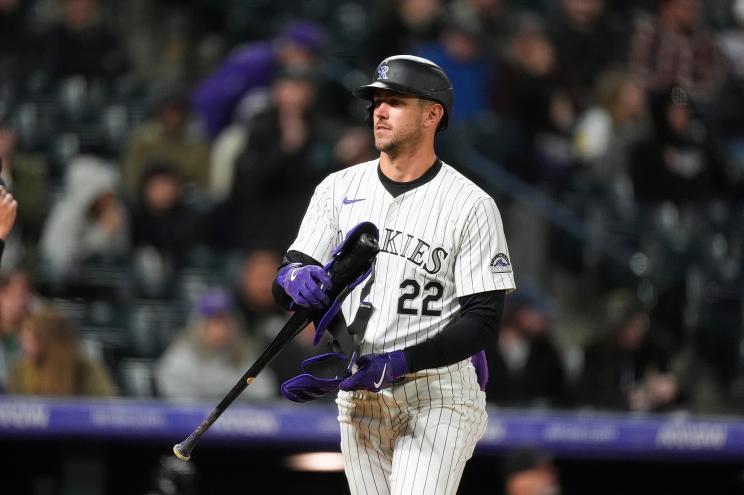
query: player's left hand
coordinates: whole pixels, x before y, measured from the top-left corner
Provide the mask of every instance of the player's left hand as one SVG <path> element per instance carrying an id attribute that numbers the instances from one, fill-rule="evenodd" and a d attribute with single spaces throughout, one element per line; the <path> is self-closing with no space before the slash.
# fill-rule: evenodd
<path id="1" fill-rule="evenodd" d="M 390 353 L 370 354 L 362 356 L 357 360 L 356 364 L 358 368 L 354 374 L 340 383 L 339 388 L 344 391 L 365 390 L 376 392 L 388 387 L 392 385 L 394 381 L 408 373 L 408 365 L 404 354 L 402 350 L 398 350 Z"/>

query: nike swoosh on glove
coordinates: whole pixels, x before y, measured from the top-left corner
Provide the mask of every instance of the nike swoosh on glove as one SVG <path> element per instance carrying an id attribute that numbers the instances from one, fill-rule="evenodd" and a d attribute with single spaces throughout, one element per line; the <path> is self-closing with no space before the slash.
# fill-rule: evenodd
<path id="1" fill-rule="evenodd" d="M 325 291 L 331 287 L 331 278 L 322 267 L 311 265 L 304 266 L 298 263 L 294 263 L 286 266 L 278 273 L 276 278 L 279 285 L 292 299 L 295 304 L 307 308 L 322 309 L 328 306 L 331 302 Z"/>
<path id="2" fill-rule="evenodd" d="M 392 385 L 397 379 L 408 373 L 408 365 L 406 361 L 405 355 L 401 349 L 390 353 L 372 354 L 361 356 L 356 363 L 358 369 L 355 373 L 341 382 L 339 388 L 344 391 L 367 390 L 377 392 Z"/>

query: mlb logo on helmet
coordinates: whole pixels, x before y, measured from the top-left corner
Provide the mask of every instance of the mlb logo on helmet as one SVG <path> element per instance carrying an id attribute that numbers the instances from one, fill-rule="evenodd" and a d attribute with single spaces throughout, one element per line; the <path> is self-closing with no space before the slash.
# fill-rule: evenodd
<path id="1" fill-rule="evenodd" d="M 387 65 L 379 65 L 377 69 L 377 80 L 387 80 L 388 78 L 389 66 Z"/>
<path id="2" fill-rule="evenodd" d="M 508 273 L 512 271 L 512 268 L 507 255 L 503 253 L 499 253 L 492 259 L 489 265 L 492 272 L 495 273 Z"/>

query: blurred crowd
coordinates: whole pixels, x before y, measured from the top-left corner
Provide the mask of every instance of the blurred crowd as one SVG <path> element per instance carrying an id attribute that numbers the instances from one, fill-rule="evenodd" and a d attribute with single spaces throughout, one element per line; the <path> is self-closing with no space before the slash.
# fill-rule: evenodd
<path id="1" fill-rule="evenodd" d="M 436 146 L 441 157 L 473 178 L 498 200 L 520 289 L 508 298 L 500 339 L 488 350 L 490 373 L 488 400 L 499 406 L 736 413 L 744 411 L 744 89 L 744 0 L 319 0 L 314 2 L 206 0 L 0 0 L 0 153 L 3 179 L 19 204 L 16 225 L 7 239 L 0 274 L 0 387 L 7 393 L 216 399 L 222 397 L 287 319 L 271 298 L 271 281 L 315 186 L 326 174 L 376 157 L 363 103 L 352 98 L 348 89 L 367 82 L 377 63 L 388 55 L 410 52 L 433 60 L 447 72 L 455 87 L 454 111 Z M 247 401 L 278 398 L 278 383 L 298 373 L 301 359 L 319 352 L 302 333 L 241 397 Z"/>

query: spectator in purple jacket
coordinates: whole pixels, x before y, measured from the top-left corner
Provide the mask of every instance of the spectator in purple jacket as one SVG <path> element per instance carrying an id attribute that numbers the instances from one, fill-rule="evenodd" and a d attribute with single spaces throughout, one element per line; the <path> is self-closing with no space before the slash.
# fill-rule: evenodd
<path id="1" fill-rule="evenodd" d="M 242 99 L 256 91 L 267 91 L 278 66 L 289 65 L 298 65 L 315 66 L 319 63 L 319 57 L 326 45 L 327 34 L 322 26 L 310 21 L 299 20 L 288 23 L 275 39 L 254 42 L 237 48 L 226 62 L 205 80 L 197 89 L 192 98 L 194 109 L 201 118 L 208 134 L 213 138 L 232 121 L 234 112 Z"/>

